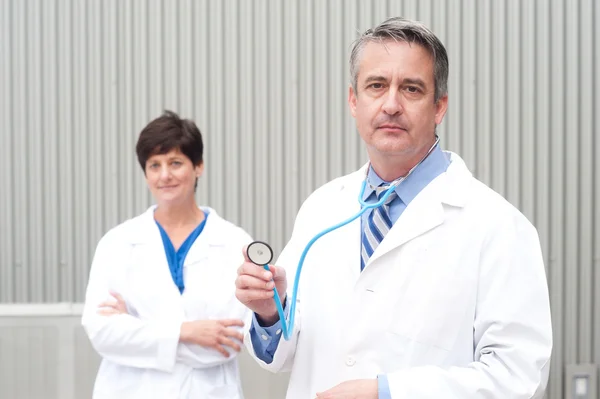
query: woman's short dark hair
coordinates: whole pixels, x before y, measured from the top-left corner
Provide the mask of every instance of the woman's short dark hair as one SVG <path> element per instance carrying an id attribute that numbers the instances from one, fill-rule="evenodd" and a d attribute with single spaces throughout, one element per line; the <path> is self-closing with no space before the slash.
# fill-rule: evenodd
<path id="1" fill-rule="evenodd" d="M 161 116 L 151 121 L 140 133 L 136 147 L 136 151 L 139 163 L 144 173 L 147 160 L 153 155 L 164 154 L 176 149 L 189 158 L 195 167 L 203 163 L 203 142 L 201 132 L 192 120 L 180 118 L 176 113 L 166 110 Z"/>

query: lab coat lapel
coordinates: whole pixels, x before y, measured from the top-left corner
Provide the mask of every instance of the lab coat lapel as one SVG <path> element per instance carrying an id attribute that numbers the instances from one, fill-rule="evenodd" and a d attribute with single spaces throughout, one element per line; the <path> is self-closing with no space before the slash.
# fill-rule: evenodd
<path id="1" fill-rule="evenodd" d="M 160 308 L 170 307 L 175 315 L 180 299 L 180 294 L 172 279 L 169 268 L 160 232 L 154 221 L 154 212 L 155 206 L 153 206 L 131 225 L 130 230 L 125 234 L 132 249 L 132 255 L 130 271 L 139 281 L 131 291 L 133 295 L 130 299 L 134 308 L 138 309 L 139 313 L 152 314 L 158 307 L 156 301 L 160 301 Z M 150 292 L 155 292 L 154 296 Z"/>
<path id="2" fill-rule="evenodd" d="M 421 198 L 415 198 L 404 211 L 387 235 L 376 249 L 369 262 L 370 263 L 394 249 L 435 228 L 443 223 L 444 219 L 444 212 L 442 204 L 430 195 L 425 195 Z"/>
<path id="3" fill-rule="evenodd" d="M 205 207 L 203 211 L 208 214 L 203 230 L 192 245 L 184 261 L 185 266 L 206 260 L 209 256 L 209 250 L 226 246 L 225 245 L 225 240 L 227 240 L 225 227 L 226 223 L 217 213 L 214 209 Z"/>
<path id="4" fill-rule="evenodd" d="M 135 246 L 143 246 L 143 250 L 142 252 L 147 254 L 146 256 L 159 266 L 161 269 L 163 265 L 169 270 L 168 263 L 164 249 L 162 237 L 154 219 L 154 211 L 156 207 L 152 206 L 144 213 L 142 218 L 139 219 L 139 223 L 135 227 L 135 231 L 129 234 L 130 243 Z"/>
<path id="5" fill-rule="evenodd" d="M 336 232 L 336 242 L 339 246 L 335 251 L 337 259 L 336 263 L 342 264 L 349 271 L 349 275 L 353 283 L 359 278 L 360 274 L 361 226 L 360 217 L 359 217 Z M 348 177 L 341 188 L 339 200 L 335 201 L 336 207 L 330 211 L 333 216 L 329 224 L 332 225 L 343 221 L 358 213 L 361 209 L 358 199 L 360 189 L 365 173 L 364 167 Z"/>
<path id="6" fill-rule="evenodd" d="M 463 207 L 468 195 L 468 185 L 472 176 L 463 161 L 456 154 L 450 153 L 452 162 L 447 171 L 440 175 L 421 191 L 417 196 L 407 207 L 370 258 L 367 266 L 387 253 L 426 233 L 442 224 L 445 217 L 444 204 L 459 207 Z"/>
<path id="7" fill-rule="evenodd" d="M 219 224 L 217 219 L 218 215 L 212 210 L 206 220 L 206 223 L 202 231 L 190 248 L 184 261 L 184 267 L 201 261 L 208 257 L 209 247 L 212 245 L 211 238 L 218 237 L 220 236 L 216 230 Z"/>
<path id="8" fill-rule="evenodd" d="M 147 250 L 152 253 L 152 258 L 159 262 L 163 263 L 167 271 L 169 270 L 168 262 L 166 258 L 162 237 L 153 216 L 155 206 L 152 206 L 144 215 L 136 229 L 136 234 L 132 234 L 130 238 L 131 243 L 135 245 L 143 245 L 147 246 Z M 217 231 L 220 226 L 220 218 L 214 210 L 209 209 L 210 214 L 206 221 L 206 224 L 203 230 L 191 247 L 184 261 L 184 265 L 195 263 L 207 257 L 209 246 L 216 244 L 209 239 L 212 237 L 218 237 Z"/>

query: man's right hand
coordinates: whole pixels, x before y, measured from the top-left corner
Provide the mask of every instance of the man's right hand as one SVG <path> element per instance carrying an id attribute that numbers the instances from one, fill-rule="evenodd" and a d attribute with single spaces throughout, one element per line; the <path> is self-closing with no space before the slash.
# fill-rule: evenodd
<path id="1" fill-rule="evenodd" d="M 275 286 L 281 298 L 282 305 L 285 301 L 287 288 L 287 282 L 285 268 L 269 265 L 270 272 L 264 269 L 264 268 L 253 263 L 248 258 L 246 248 L 244 248 L 243 252 L 245 260 L 238 270 L 238 275 L 236 279 L 236 295 L 237 299 L 256 314 L 261 324 L 266 326 L 270 326 L 274 324 L 280 319 L 275 305 L 273 287 Z"/>

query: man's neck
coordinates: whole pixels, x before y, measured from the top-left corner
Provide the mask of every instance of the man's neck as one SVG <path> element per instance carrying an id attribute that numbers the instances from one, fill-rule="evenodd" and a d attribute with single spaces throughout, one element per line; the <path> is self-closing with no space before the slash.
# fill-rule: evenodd
<path id="1" fill-rule="evenodd" d="M 433 143 L 432 144 L 415 154 L 410 155 L 400 154 L 390 155 L 378 154 L 370 157 L 371 166 L 377 175 L 383 180 L 387 182 L 391 182 L 399 178 L 407 176 L 413 168 L 420 163 L 429 155 L 432 150 Z"/>
<path id="2" fill-rule="evenodd" d="M 371 159 L 371 166 L 377 175 L 383 180 L 387 182 L 391 182 L 399 178 L 404 177 L 423 159 L 425 155 L 419 155 L 410 159 L 398 157 L 390 157 Z"/>

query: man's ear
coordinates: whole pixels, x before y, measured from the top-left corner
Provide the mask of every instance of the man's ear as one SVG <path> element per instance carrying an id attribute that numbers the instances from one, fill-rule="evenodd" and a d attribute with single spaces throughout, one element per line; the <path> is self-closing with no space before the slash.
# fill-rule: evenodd
<path id="1" fill-rule="evenodd" d="M 348 98 L 348 102 L 352 116 L 355 117 L 356 110 L 357 96 L 352 85 L 349 86 Z"/>

